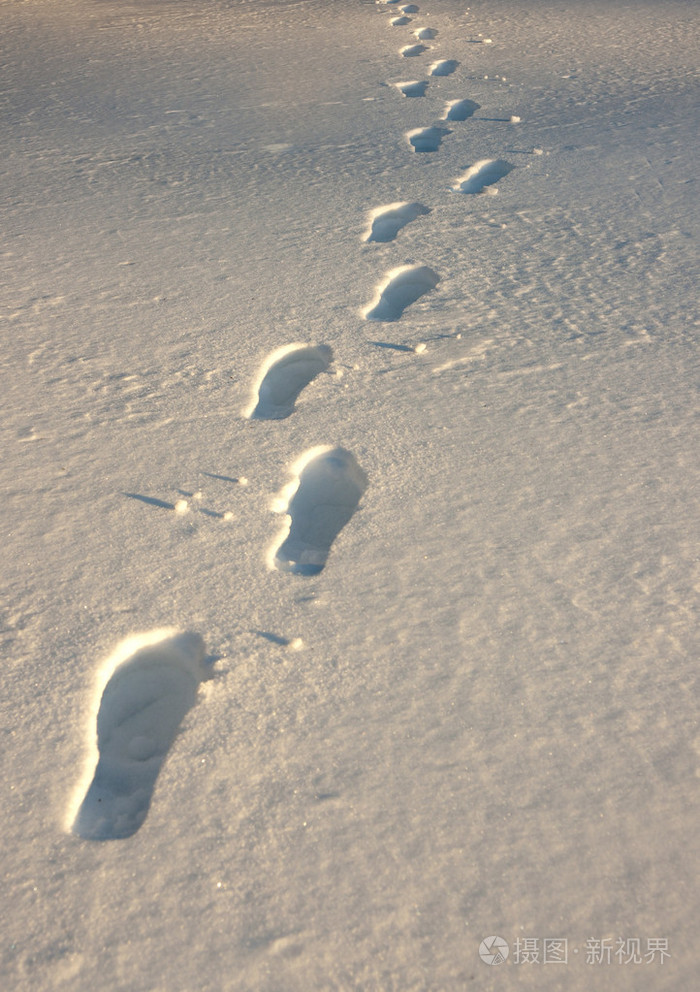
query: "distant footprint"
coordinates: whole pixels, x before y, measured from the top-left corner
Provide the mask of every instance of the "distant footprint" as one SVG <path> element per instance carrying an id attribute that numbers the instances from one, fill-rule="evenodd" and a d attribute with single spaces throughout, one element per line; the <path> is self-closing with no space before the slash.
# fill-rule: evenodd
<path id="1" fill-rule="evenodd" d="M 453 73 L 459 65 L 459 62 L 455 60 L 439 60 L 430 67 L 430 76 L 447 76 Z"/>
<path id="2" fill-rule="evenodd" d="M 415 37 L 420 41 L 427 40 L 432 40 L 436 37 L 438 33 L 437 29 L 427 27 L 417 29 L 413 32 Z"/>
<path id="3" fill-rule="evenodd" d="M 302 345 L 294 344 L 282 348 L 276 351 L 269 357 L 262 370 L 256 390 L 257 397 L 247 415 L 250 419 L 284 419 L 294 411 L 296 401 L 300 393 L 314 378 L 327 369 L 333 358 L 332 349 L 327 345 Z"/>
<path id="4" fill-rule="evenodd" d="M 424 53 L 428 48 L 424 45 L 420 44 L 412 44 L 401 49 L 400 54 L 405 58 L 418 56 Z"/>
<path id="5" fill-rule="evenodd" d="M 418 128 L 407 133 L 406 137 L 409 143 L 417 153 L 430 153 L 438 150 L 443 139 L 447 134 L 451 133 L 448 129 L 437 127 Z"/>
<path id="6" fill-rule="evenodd" d="M 97 718 L 97 739 L 98 759 L 93 777 L 72 824 L 72 832 L 87 840 L 110 840 L 130 837 L 141 827 L 148 813 L 157 777 L 175 738 L 182 719 L 195 702 L 199 684 L 206 675 L 204 642 L 198 634 L 156 631 L 123 643 L 111 659 L 111 675 L 102 693 Z"/>
<path id="7" fill-rule="evenodd" d="M 502 159 L 492 160 L 485 159 L 477 162 L 457 181 L 457 185 L 453 187 L 455 191 L 467 194 L 476 194 L 497 182 L 513 170 L 514 166 Z"/>
<path id="8" fill-rule="evenodd" d="M 428 86 L 428 81 L 409 81 L 407 82 L 401 82 L 394 84 L 401 92 L 405 97 L 409 98 L 424 97 Z"/>
<path id="9" fill-rule="evenodd" d="M 450 101 L 447 105 L 444 119 L 451 121 L 464 121 L 471 117 L 481 106 L 477 103 L 468 99 Z"/>
<path id="10" fill-rule="evenodd" d="M 420 216 L 431 213 L 429 208 L 418 202 L 398 202 L 375 209 L 370 214 L 370 227 L 363 239 L 367 242 L 391 242 L 403 227 Z"/>
<path id="11" fill-rule="evenodd" d="M 363 312 L 365 319 L 392 322 L 400 319 L 405 309 L 435 287 L 439 281 L 439 275 L 429 267 L 421 265 L 407 265 L 389 271 L 385 280 L 378 288 L 375 298 Z"/>
<path id="12" fill-rule="evenodd" d="M 306 576 L 318 575 L 325 566 L 331 547 L 337 536 L 354 514 L 368 483 L 367 477 L 351 452 L 341 447 L 331 448 L 316 448 L 306 453 L 294 468 L 298 478 L 298 485 L 285 510 L 291 519 L 288 533 L 274 554 L 273 565 L 279 570 Z"/>
<path id="13" fill-rule="evenodd" d="M 411 22 L 411 18 L 403 15 L 392 18 L 390 21 L 391 26 L 403 26 Z"/>
<path id="14" fill-rule="evenodd" d="M 400 10 L 405 14 L 414 14 L 419 12 L 419 7 L 414 4 L 408 4 L 401 7 L 400 6 Z"/>

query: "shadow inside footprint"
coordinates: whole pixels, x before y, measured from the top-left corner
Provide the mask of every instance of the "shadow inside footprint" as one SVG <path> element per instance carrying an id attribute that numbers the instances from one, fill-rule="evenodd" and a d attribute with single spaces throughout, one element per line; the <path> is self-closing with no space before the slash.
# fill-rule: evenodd
<path id="1" fill-rule="evenodd" d="M 391 322 L 400 319 L 405 309 L 436 286 L 439 281 L 439 276 L 433 269 L 422 265 L 407 265 L 391 270 L 387 275 L 385 282 L 378 288 L 376 297 L 364 312 L 364 319 Z"/>
<path id="2" fill-rule="evenodd" d="M 294 411 L 296 401 L 300 393 L 311 381 L 328 368 L 333 358 L 332 349 L 327 345 L 298 345 L 294 344 L 275 351 L 268 359 L 261 371 L 255 404 L 248 414 L 250 419 L 284 419 Z"/>
<path id="3" fill-rule="evenodd" d="M 419 56 L 424 53 L 428 48 L 424 45 L 419 43 L 406 46 L 400 51 L 401 57 L 407 58 Z"/>
<path id="4" fill-rule="evenodd" d="M 453 73 L 459 65 L 458 60 L 439 60 L 430 67 L 430 76 L 447 76 Z"/>
<path id="5" fill-rule="evenodd" d="M 305 576 L 317 575 L 323 570 L 332 545 L 339 533 L 352 517 L 367 486 L 367 477 L 351 452 L 341 447 L 334 448 L 314 449 L 297 464 L 298 486 L 288 504 L 286 512 L 291 519 L 288 533 L 274 555 L 273 563 L 277 569 Z"/>
<path id="6" fill-rule="evenodd" d="M 199 684 L 207 675 L 204 642 L 198 634 L 165 631 L 124 642 L 131 651 L 125 657 L 126 647 L 120 649 L 110 677 L 102 693 L 97 718 L 97 739 L 98 759 L 93 777 L 72 824 L 72 832 L 87 840 L 124 839 L 136 833 L 146 819 L 159 772 L 176 736 L 182 719 L 195 702 Z"/>
<path id="7" fill-rule="evenodd" d="M 430 153 L 438 150 L 444 137 L 451 133 L 448 128 L 434 127 L 421 128 L 413 130 L 407 133 L 406 137 L 409 143 L 417 153 Z"/>
<path id="8" fill-rule="evenodd" d="M 465 99 L 452 101 L 448 104 L 445 116 L 445 120 L 454 121 L 464 121 L 471 117 L 481 106 L 473 100 Z"/>
<path id="9" fill-rule="evenodd" d="M 394 84 L 406 98 L 424 97 L 428 86 L 428 80 L 422 81 L 414 81 L 402 82 Z"/>
<path id="10" fill-rule="evenodd" d="M 454 190 L 466 194 L 476 194 L 497 182 L 512 171 L 514 166 L 502 159 L 492 160 L 485 159 L 477 162 L 458 180 Z"/>
<path id="11" fill-rule="evenodd" d="M 426 215 L 431 212 L 429 208 L 418 202 L 409 203 L 401 202 L 378 208 L 370 213 L 370 228 L 365 237 L 365 242 L 377 242 L 386 243 L 394 240 L 400 230 L 421 215 Z"/>

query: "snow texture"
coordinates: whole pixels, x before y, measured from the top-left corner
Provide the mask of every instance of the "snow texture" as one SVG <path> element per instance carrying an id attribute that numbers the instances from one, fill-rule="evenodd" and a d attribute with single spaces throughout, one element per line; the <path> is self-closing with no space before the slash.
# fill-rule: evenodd
<path id="1" fill-rule="evenodd" d="M 2 524 L 0 639 L 3 660 L 1 990 L 70 992 L 521 992 L 685 992 L 697 986 L 700 587 L 698 249 L 700 4 L 692 0 L 418 0 L 419 12 L 362 0 L 0 0 L 0 160 Z M 406 133 L 449 126 L 436 153 L 414 154 Z M 543 963 L 544 938 L 568 940 L 568 963 Z M 478 952 L 482 944 L 510 947 L 506 963 L 490 966 Z M 666 940 L 670 956 L 647 958 L 650 943 Z M 269 501 L 291 475 L 274 518 Z"/>

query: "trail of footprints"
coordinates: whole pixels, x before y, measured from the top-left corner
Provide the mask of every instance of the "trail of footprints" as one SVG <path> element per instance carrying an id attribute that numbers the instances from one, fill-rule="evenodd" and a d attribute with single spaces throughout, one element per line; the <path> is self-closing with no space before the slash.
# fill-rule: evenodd
<path id="1" fill-rule="evenodd" d="M 106 665 L 96 716 L 96 759 L 85 783 L 78 787 L 68 828 L 86 840 L 119 840 L 135 835 L 147 817 L 158 775 L 186 714 L 195 703 L 200 683 L 211 675 L 212 660 L 207 658 L 204 642 L 198 634 L 163 629 L 123 642 Z M 321 446 L 308 449 L 292 467 L 294 479 L 284 491 L 284 508 L 289 523 L 268 556 L 270 568 L 302 577 L 316 576 L 324 569 L 338 534 L 351 520 L 368 485 L 368 477 L 352 453 L 341 446 Z M 243 415 L 252 421 L 280 421 L 291 416 L 304 389 L 330 368 L 334 357 L 329 345 L 300 343 L 285 346 L 271 354 L 260 371 L 250 405 Z M 427 264 L 405 264 L 390 269 L 376 288 L 374 297 L 361 312 L 366 321 L 399 322 L 406 309 L 437 287 L 441 277 Z M 393 243 L 403 228 L 431 214 L 431 208 L 420 202 L 399 201 L 370 210 L 364 243 Z M 470 165 L 451 189 L 464 195 L 488 192 L 514 168 L 505 159 L 481 159 Z M 425 98 L 431 78 L 449 77 L 460 64 L 449 57 L 431 63 L 426 78 L 393 84 L 404 98 Z M 404 136 L 414 153 L 433 154 L 453 132 L 439 123 L 415 128 Z M 412 26 L 413 41 L 400 49 L 401 58 L 421 58 L 439 33 L 430 26 Z M 442 120 L 464 123 L 481 107 L 474 100 L 459 98 L 448 101 Z M 408 26 L 419 11 L 417 4 L 403 4 L 389 22 L 395 28 Z M 136 494 L 127 494 L 147 503 L 171 507 L 162 501 Z M 383 0 L 383 6 L 395 8 L 399 0 Z"/>

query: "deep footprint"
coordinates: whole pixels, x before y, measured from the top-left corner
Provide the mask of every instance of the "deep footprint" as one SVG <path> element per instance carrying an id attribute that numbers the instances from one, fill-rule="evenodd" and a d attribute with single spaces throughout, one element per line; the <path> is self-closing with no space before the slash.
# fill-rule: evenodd
<path id="1" fill-rule="evenodd" d="M 305 576 L 317 575 L 324 569 L 332 544 L 342 529 L 351 519 L 368 484 L 367 476 L 351 453 L 342 447 L 310 450 L 295 466 L 299 484 L 285 509 L 291 520 L 288 533 L 274 554 L 273 563 L 278 570 Z"/>
<path id="2" fill-rule="evenodd" d="M 390 21 L 391 26 L 403 26 L 408 24 L 411 22 L 411 18 L 403 15 L 392 18 Z"/>
<path id="3" fill-rule="evenodd" d="M 406 308 L 428 292 L 435 288 L 440 278 L 436 272 L 427 266 L 417 265 L 407 265 L 392 270 L 388 273 L 385 281 L 378 288 L 376 297 L 363 313 L 365 319 L 389 322 L 398 321 Z"/>
<path id="4" fill-rule="evenodd" d="M 148 635 L 126 641 L 113 658 L 112 673 L 102 693 L 97 719 L 97 739 L 98 759 L 92 780 L 72 824 L 72 832 L 87 840 L 124 839 L 136 833 L 146 819 L 158 774 L 177 734 L 181 721 L 196 701 L 198 686 L 207 673 L 204 642 L 198 634 L 158 631 Z"/>
<path id="5" fill-rule="evenodd" d="M 444 119 L 450 121 L 464 121 L 471 117 L 481 106 L 477 103 L 468 99 L 454 100 L 448 103 Z"/>
<path id="6" fill-rule="evenodd" d="M 437 29 L 427 27 L 417 29 L 413 32 L 415 37 L 420 41 L 428 40 L 432 40 L 436 37 L 438 33 Z"/>
<path id="7" fill-rule="evenodd" d="M 255 404 L 247 414 L 250 419 L 284 419 L 294 411 L 296 400 L 303 389 L 317 376 L 328 368 L 333 358 L 332 350 L 328 345 L 291 345 L 278 350 L 272 354 L 261 371 Z"/>
<path id="8" fill-rule="evenodd" d="M 476 163 L 458 180 L 454 190 L 466 194 L 476 194 L 497 182 L 513 170 L 514 166 L 504 160 L 481 160 Z"/>
<path id="9" fill-rule="evenodd" d="M 406 98 L 424 97 L 428 86 L 428 81 L 409 81 L 394 84 Z"/>
<path id="10" fill-rule="evenodd" d="M 405 58 L 413 57 L 421 55 L 427 50 L 426 46 L 419 44 L 412 44 L 414 45 L 405 46 L 399 53 Z"/>
<path id="11" fill-rule="evenodd" d="M 370 227 L 364 239 L 367 242 L 380 242 L 384 243 L 392 241 L 403 227 L 420 216 L 431 213 L 429 208 L 418 202 L 409 203 L 405 202 L 400 202 L 378 208 L 370 213 Z"/>
<path id="12" fill-rule="evenodd" d="M 406 139 L 413 148 L 416 153 L 431 153 L 438 150 L 442 141 L 443 137 L 451 133 L 447 128 L 434 127 L 420 128 L 407 132 Z"/>
<path id="13" fill-rule="evenodd" d="M 439 60 L 430 67 L 430 76 L 447 76 L 453 73 L 459 65 L 459 62 L 455 60 Z"/>

